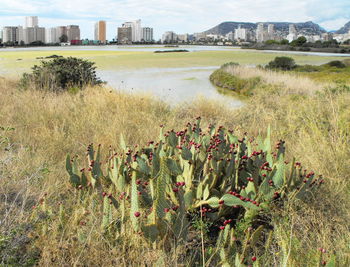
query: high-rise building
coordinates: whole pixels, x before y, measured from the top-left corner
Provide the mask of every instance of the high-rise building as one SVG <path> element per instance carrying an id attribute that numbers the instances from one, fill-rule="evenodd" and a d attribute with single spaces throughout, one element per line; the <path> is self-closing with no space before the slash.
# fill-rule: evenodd
<path id="1" fill-rule="evenodd" d="M 153 40 L 153 28 L 147 27 L 143 27 L 142 30 L 142 34 L 141 41 L 148 42 L 152 42 Z"/>
<path id="2" fill-rule="evenodd" d="M 23 40 L 23 27 L 21 26 L 5 26 L 7 27 L 3 27 L 2 38 L 2 42 L 5 43 L 18 44 L 22 42 Z"/>
<path id="3" fill-rule="evenodd" d="M 140 42 L 142 38 L 142 32 L 141 23 L 141 19 L 129 22 L 127 22 L 123 23 L 123 27 L 130 27 L 132 30 L 132 42 Z"/>
<path id="4" fill-rule="evenodd" d="M 57 27 L 56 28 L 56 35 L 57 33 L 56 37 L 59 42 L 67 42 L 68 40 L 67 31 L 67 27 L 65 26 L 59 26 Z"/>
<path id="5" fill-rule="evenodd" d="M 96 23 L 95 24 L 94 38 L 96 41 L 100 41 L 102 43 L 106 43 L 106 21 L 99 21 Z"/>
<path id="6" fill-rule="evenodd" d="M 176 33 L 175 33 L 171 31 L 169 31 L 165 32 L 162 36 L 162 42 L 165 43 L 173 43 L 177 41 L 177 37 Z"/>
<path id="7" fill-rule="evenodd" d="M 67 28 L 67 41 L 70 42 L 73 40 L 78 40 L 82 39 L 80 37 L 80 29 L 78 25 L 68 25 Z"/>
<path id="8" fill-rule="evenodd" d="M 23 39 L 25 44 L 30 44 L 34 42 L 40 42 L 45 43 L 45 28 L 36 26 L 37 27 L 28 27 L 23 29 Z"/>
<path id="9" fill-rule="evenodd" d="M 234 34 L 234 38 L 235 40 L 246 41 L 247 39 L 247 29 L 243 28 L 242 29 L 240 24 L 239 26 L 236 30 L 235 28 Z"/>
<path id="10" fill-rule="evenodd" d="M 266 38 L 266 33 L 264 28 L 264 24 L 263 23 L 259 23 L 257 27 L 256 34 L 256 41 L 259 42 L 264 42 Z"/>
<path id="11" fill-rule="evenodd" d="M 37 27 L 38 25 L 38 17 L 36 16 L 29 16 L 25 17 L 25 28 L 30 28 Z"/>
<path id="12" fill-rule="evenodd" d="M 131 44 L 132 42 L 132 28 L 127 26 L 123 25 L 123 27 L 118 27 L 118 31 L 117 35 L 118 43 L 121 44 Z"/>
<path id="13" fill-rule="evenodd" d="M 189 34 L 178 34 L 177 37 L 178 41 L 183 43 L 187 43 L 189 40 Z"/>
<path id="14" fill-rule="evenodd" d="M 296 28 L 294 24 L 290 24 L 289 27 L 289 33 L 287 37 L 288 41 L 291 42 L 292 42 L 292 41 L 297 39 L 297 32 Z"/>
<path id="15" fill-rule="evenodd" d="M 58 35 L 58 32 L 56 27 L 52 27 L 54 28 L 46 28 L 45 33 L 45 43 L 50 44 L 55 44 L 60 42 Z"/>
<path id="16" fill-rule="evenodd" d="M 268 39 L 270 40 L 274 40 L 275 38 L 275 25 L 273 24 L 268 24 Z"/>

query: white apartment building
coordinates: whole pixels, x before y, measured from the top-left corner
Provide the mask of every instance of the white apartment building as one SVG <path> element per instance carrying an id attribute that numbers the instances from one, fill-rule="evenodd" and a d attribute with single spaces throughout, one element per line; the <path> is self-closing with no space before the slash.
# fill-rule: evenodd
<path id="1" fill-rule="evenodd" d="M 234 32 L 230 31 L 232 32 L 227 33 L 225 37 L 227 39 L 225 40 L 234 41 Z"/>
<path id="2" fill-rule="evenodd" d="M 172 31 L 169 31 L 165 32 L 162 36 L 162 42 L 165 43 L 173 43 L 177 41 L 177 37 L 176 33 L 175 33 Z"/>
<path id="3" fill-rule="evenodd" d="M 189 41 L 189 34 L 178 34 L 177 37 L 178 41 L 186 43 Z"/>
<path id="4" fill-rule="evenodd" d="M 41 27 L 28 27 L 23 29 L 23 39 L 25 44 L 30 44 L 34 42 L 39 42 L 45 43 L 45 28 Z"/>
<path id="5" fill-rule="evenodd" d="M 141 41 L 148 42 L 152 42 L 153 40 L 153 28 L 147 27 L 143 27 L 142 30 L 142 34 Z"/>
<path id="6" fill-rule="evenodd" d="M 259 23 L 257 27 L 256 34 L 256 38 L 257 42 L 262 42 L 266 41 L 267 37 L 266 39 L 267 33 L 264 28 L 264 24 L 263 23 Z"/>
<path id="7" fill-rule="evenodd" d="M 25 28 L 30 28 L 37 27 L 38 25 L 38 17 L 36 16 L 27 16 L 29 17 L 25 17 Z"/>
<path id="8" fill-rule="evenodd" d="M 55 27 L 52 28 L 47 28 L 45 31 L 45 43 L 49 44 L 53 44 L 61 42 L 59 40 L 57 28 Z"/>
<path id="9" fill-rule="evenodd" d="M 22 40 L 23 42 L 23 27 L 21 26 L 4 26 L 2 32 L 2 39 L 3 43 L 20 43 Z"/>
<path id="10" fill-rule="evenodd" d="M 290 24 L 289 27 L 289 33 L 287 37 L 287 39 L 289 42 L 293 42 L 292 41 L 297 39 L 298 35 L 297 37 L 297 32 L 296 28 L 294 24 Z"/>
<path id="11" fill-rule="evenodd" d="M 274 40 L 275 38 L 275 25 L 273 24 L 268 24 L 268 31 L 267 29 L 268 39 L 270 40 Z"/>
<path id="12" fill-rule="evenodd" d="M 243 28 L 242 29 L 240 25 L 238 29 L 235 29 L 234 34 L 234 40 L 238 40 L 245 41 L 247 40 L 247 29 Z"/>
<path id="13" fill-rule="evenodd" d="M 124 28 L 126 28 L 130 27 L 132 30 L 132 42 L 140 42 L 142 38 L 142 34 L 143 34 L 141 26 L 141 19 L 129 22 L 125 22 L 123 25 Z"/>

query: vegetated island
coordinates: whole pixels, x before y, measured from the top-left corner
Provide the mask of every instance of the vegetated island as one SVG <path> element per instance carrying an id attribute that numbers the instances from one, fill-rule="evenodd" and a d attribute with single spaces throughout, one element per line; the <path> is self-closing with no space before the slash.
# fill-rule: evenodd
<path id="1" fill-rule="evenodd" d="M 302 91 L 302 87 L 312 87 L 312 90 L 317 90 L 321 88 L 319 82 L 332 82 L 345 83 L 350 82 L 350 60 L 348 59 L 342 61 L 338 60 L 331 61 L 325 64 L 319 66 L 313 65 L 297 65 L 293 58 L 283 56 L 281 57 L 277 57 L 265 66 L 260 66 L 253 68 L 245 66 L 241 66 L 237 63 L 232 62 L 224 64 L 217 70 L 212 73 L 209 80 L 216 86 L 221 88 L 230 90 L 245 96 L 249 96 L 254 95 L 254 92 L 257 87 L 259 88 L 275 86 L 293 87 L 295 90 L 298 86 L 298 91 Z"/>
<path id="2" fill-rule="evenodd" d="M 307 39 L 303 36 L 302 36 L 291 42 L 285 39 L 281 40 L 282 41 L 269 40 L 263 43 L 259 43 L 245 44 L 240 47 L 243 49 L 265 50 L 286 51 L 311 52 L 334 53 L 350 53 L 350 47 L 348 42 L 341 45 L 335 40 L 326 41 L 322 42 L 321 41 L 317 41 L 313 43 L 307 41 Z"/>
<path id="3" fill-rule="evenodd" d="M 183 49 L 175 49 L 173 50 L 158 50 L 153 52 L 156 53 L 170 53 L 185 52 L 190 52 L 189 50 Z"/>

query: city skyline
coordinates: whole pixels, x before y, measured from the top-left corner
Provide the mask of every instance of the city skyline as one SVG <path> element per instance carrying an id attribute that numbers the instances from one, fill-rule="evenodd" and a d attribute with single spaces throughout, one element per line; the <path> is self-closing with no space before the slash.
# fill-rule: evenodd
<path id="1" fill-rule="evenodd" d="M 230 3 L 223 3 L 216 0 L 205 2 L 196 0 L 189 2 L 181 0 L 177 2 L 152 0 L 145 2 L 134 0 L 115 1 L 117 0 L 102 0 L 98 2 L 90 0 L 83 0 L 78 3 L 69 1 L 43 0 L 31 0 L 27 1 L 19 0 L 2 0 L 0 4 L 0 27 L 7 26 L 24 25 L 23 16 L 40 16 L 40 27 L 50 27 L 62 25 L 80 25 L 82 38 L 93 39 L 95 22 L 104 19 L 107 23 L 107 39 L 112 40 L 116 35 L 116 29 L 124 22 L 141 18 L 144 24 L 155 28 L 154 35 L 156 40 L 161 38 L 162 34 L 167 31 L 173 31 L 179 33 L 191 33 L 204 31 L 224 21 L 247 21 L 251 22 L 270 21 L 286 21 L 290 22 L 313 21 L 328 30 L 337 30 L 350 20 L 350 6 L 344 0 L 336 0 L 331 3 L 326 3 L 321 0 L 297 1 L 282 1 L 272 0 L 268 1 L 264 0 L 230 1 Z"/>

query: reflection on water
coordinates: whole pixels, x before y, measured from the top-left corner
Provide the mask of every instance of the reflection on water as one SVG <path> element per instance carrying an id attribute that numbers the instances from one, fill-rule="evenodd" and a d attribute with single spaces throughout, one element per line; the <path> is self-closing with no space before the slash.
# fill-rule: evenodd
<path id="1" fill-rule="evenodd" d="M 194 100 L 197 97 L 203 96 L 205 98 L 217 100 L 232 107 L 238 107 L 242 105 L 241 101 L 231 96 L 225 96 L 219 93 L 215 86 L 213 86 L 209 80 L 210 74 L 219 66 L 212 66 L 208 67 L 169 68 L 151 68 L 139 70 L 133 70 L 115 71 L 111 70 L 105 71 L 98 71 L 98 75 L 111 86 L 119 90 L 131 91 L 137 93 L 137 92 L 150 93 L 169 103 L 174 104 L 181 102 Z"/>

